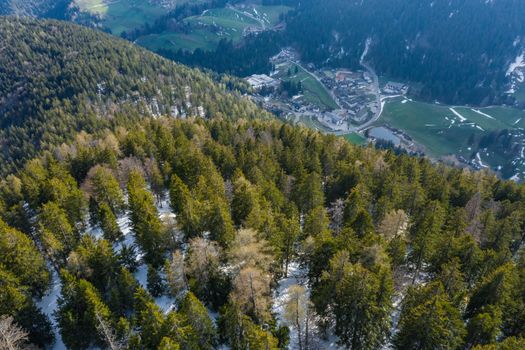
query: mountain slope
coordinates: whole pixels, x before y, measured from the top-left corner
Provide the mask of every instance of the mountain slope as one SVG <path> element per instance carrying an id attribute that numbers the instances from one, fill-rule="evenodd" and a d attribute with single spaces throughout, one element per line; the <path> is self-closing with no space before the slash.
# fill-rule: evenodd
<path id="1" fill-rule="evenodd" d="M 43 16 L 51 16 L 56 13 L 63 13 L 69 2 L 69 0 L 0 0 L 0 15 L 10 15 L 38 17 Z"/>
<path id="2" fill-rule="evenodd" d="M 390 77 L 421 84 L 419 95 L 426 99 L 436 99 L 453 104 L 467 103 L 476 104 L 511 103 L 504 93 L 509 87 L 509 79 L 506 75 L 509 66 L 523 50 L 525 33 L 525 3 L 519 0 L 499 1 L 471 0 L 436 1 L 428 0 L 373 0 L 364 2 L 339 0 L 316 1 L 308 0 L 302 2 L 298 9 L 288 20 L 287 30 L 291 40 L 299 47 L 304 59 L 317 63 L 326 63 L 336 66 L 357 66 L 364 50 L 367 39 L 371 39 L 371 46 L 366 58 L 380 73 Z"/>
<path id="3" fill-rule="evenodd" d="M 5 174 L 40 149 L 66 141 L 81 129 L 91 132 L 122 123 L 127 123 L 143 116 L 157 116 L 161 115 L 210 117 L 218 115 L 232 117 L 253 117 L 262 113 L 250 102 L 226 91 L 224 86 L 216 84 L 208 75 L 173 63 L 124 41 L 94 30 L 63 22 L 4 17 L 0 20 L 0 166 Z"/>

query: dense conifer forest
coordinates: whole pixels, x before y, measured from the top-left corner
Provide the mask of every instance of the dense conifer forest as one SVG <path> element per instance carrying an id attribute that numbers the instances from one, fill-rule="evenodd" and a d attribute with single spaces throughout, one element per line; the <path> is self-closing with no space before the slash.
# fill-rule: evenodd
<path id="1" fill-rule="evenodd" d="M 119 124 L 133 122 L 145 116 L 171 115 L 178 116 L 205 115 L 209 116 L 220 114 L 233 118 L 243 117 L 252 118 L 262 112 L 237 93 L 226 93 L 227 89 L 245 88 L 242 83 L 229 77 L 212 77 L 195 70 L 170 62 L 131 44 L 102 33 L 68 23 L 55 21 L 39 21 L 31 19 L 0 17 L 0 141 L 0 166 L 2 175 L 12 170 L 24 160 L 34 156 L 38 150 L 69 140 L 79 131 L 93 132 Z"/>
<path id="2" fill-rule="evenodd" d="M 436 99 L 452 104 L 482 104 L 486 105 L 508 102 L 502 94 L 507 87 L 506 73 L 509 65 L 523 49 L 525 3 L 518 0 L 506 1 L 456 0 L 452 1 L 408 0 L 352 2 L 341 0 L 331 0 L 323 1 L 307 0 L 300 3 L 297 10 L 287 21 L 287 34 L 292 42 L 299 47 L 304 59 L 317 63 L 327 63 L 336 67 L 342 66 L 357 67 L 367 39 L 371 39 L 372 45 L 367 58 L 380 73 L 390 77 L 421 84 L 420 97 L 429 100 Z"/>
<path id="3" fill-rule="evenodd" d="M 355 146 L 340 138 L 273 120 L 237 92 L 226 91 L 240 83 L 227 77 L 217 78 L 172 63 L 106 35 L 66 23 L 4 18 L 0 20 L 0 67 L 2 163 L 0 186 L 0 349 L 57 348 L 82 349 L 231 349 L 235 350 L 314 349 L 441 349 L 510 350 L 525 348 L 525 186 L 486 173 L 454 168 L 387 150 Z"/>
<path id="4" fill-rule="evenodd" d="M 10 317 L 3 320 L 28 332 L 28 340 L 40 346 L 52 343 L 51 321 L 35 306 L 50 287 L 50 276 L 60 274 L 60 296 L 54 317 L 62 341 L 69 349 L 87 349 L 93 346 L 115 349 L 211 349 L 223 344 L 232 349 L 285 349 L 290 330 L 299 334 L 301 349 L 313 349 L 324 334 L 335 334 L 345 349 L 376 349 L 390 341 L 396 349 L 516 349 L 524 346 L 525 262 L 523 252 L 525 212 L 523 186 L 500 180 L 489 174 L 434 165 L 425 160 L 367 147 L 356 147 L 339 138 L 270 121 L 231 121 L 218 117 L 211 120 L 146 120 L 129 129 L 121 127 L 98 138 L 83 132 L 70 145 L 58 147 L 27 163 L 20 172 L 8 176 L 0 183 L 0 273 L 2 277 L 1 314 Z M 276 322 L 272 296 L 279 280 L 286 277 L 293 265 L 307 272 L 306 286 L 296 286 L 285 303 L 289 323 Z M 397 317 L 392 301 L 402 296 Z M 166 309 L 160 301 L 167 298 L 172 306 Z"/>

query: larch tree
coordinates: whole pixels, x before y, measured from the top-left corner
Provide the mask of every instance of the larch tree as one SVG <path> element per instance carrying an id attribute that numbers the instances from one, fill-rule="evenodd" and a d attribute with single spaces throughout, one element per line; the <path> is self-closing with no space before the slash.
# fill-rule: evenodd
<path id="1" fill-rule="evenodd" d="M 298 285 L 293 285 L 288 288 L 288 297 L 284 305 L 284 313 L 285 319 L 289 326 L 296 329 L 298 337 L 298 344 L 299 350 L 306 350 L 310 349 L 311 341 L 311 333 L 315 320 L 313 308 L 313 305 L 309 299 L 305 287 Z"/>
<path id="2" fill-rule="evenodd" d="M 171 254 L 171 259 L 166 260 L 165 267 L 166 280 L 168 288 L 169 294 L 176 297 L 188 289 L 188 283 L 186 275 L 185 259 L 183 253 L 179 250 L 178 250 Z"/>
<path id="3" fill-rule="evenodd" d="M 0 349 L 11 350 L 29 350 L 30 348 L 28 342 L 28 333 L 20 327 L 14 322 L 12 317 L 2 316 L 0 318 Z"/>

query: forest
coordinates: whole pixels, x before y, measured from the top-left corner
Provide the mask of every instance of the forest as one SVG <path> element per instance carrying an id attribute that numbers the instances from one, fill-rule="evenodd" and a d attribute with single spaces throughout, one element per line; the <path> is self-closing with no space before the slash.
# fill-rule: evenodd
<path id="1" fill-rule="evenodd" d="M 525 4 L 519 0 L 504 1 L 457 0 L 444 2 L 413 0 L 350 2 L 342 0 L 331 0 L 325 1 L 305 0 L 287 20 L 287 36 L 300 50 L 304 59 L 318 64 L 327 62 L 334 67 L 357 67 L 367 39 L 372 39 L 372 46 L 367 59 L 380 74 L 421 85 L 414 93 L 424 100 L 437 100 L 451 104 L 466 104 L 485 105 L 511 103 L 503 93 L 507 87 L 506 72 L 509 65 L 523 48 L 524 24 L 521 19 L 525 14 Z"/>
<path id="2" fill-rule="evenodd" d="M 96 136 L 82 131 L 71 144 L 58 146 L 27 162 L 21 170 L 4 178 L 0 184 L 0 316 L 0 329 L 5 329 L 4 343 L 45 347 L 58 340 L 70 349 L 219 349 L 285 349 L 292 341 L 296 349 L 320 349 L 324 338 L 334 335 L 342 349 L 378 349 L 388 343 L 395 349 L 517 349 L 525 347 L 525 256 L 522 251 L 525 238 L 525 187 L 500 179 L 489 173 L 453 168 L 387 150 L 353 146 L 343 139 L 269 120 L 232 120 L 218 116 L 210 119 L 146 119 L 129 128 L 120 127 Z M 273 297 L 277 286 L 297 267 L 305 271 L 306 283 L 291 286 L 277 318 Z M 52 288 L 60 292 L 54 312 L 40 306 Z"/>
<path id="3" fill-rule="evenodd" d="M 392 150 L 352 145 L 343 138 L 292 125 L 274 119 L 242 96 L 247 86 L 232 77 L 203 73 L 168 61 L 109 35 L 62 22 L 0 17 L 0 161 L 0 349 L 45 349 L 178 350 L 211 349 L 253 350 L 382 349 L 512 350 L 525 348 L 525 186 L 502 180 L 489 172 L 455 168 Z M 512 134 L 495 132 L 480 141 L 487 145 L 503 144 Z M 281 89 L 298 90 L 294 83 Z"/>
<path id="4" fill-rule="evenodd" d="M 163 115 L 183 116 L 202 115 L 226 115 L 232 118 L 250 118 L 267 115 L 241 95 L 247 88 L 245 83 L 233 77 L 207 74 L 169 61 L 127 42 L 96 31 L 65 22 L 36 20 L 27 18 L 0 17 L 0 135 L 0 174 L 4 175 L 20 166 L 39 151 L 72 139 L 80 131 L 95 132 L 118 125 L 129 125 L 142 118 Z"/>
<path id="5" fill-rule="evenodd" d="M 366 58 L 381 75 L 413 84 L 411 94 L 425 101 L 437 100 L 450 104 L 469 104 L 485 106 L 495 104 L 514 104 L 514 98 L 504 93 L 508 88 L 509 81 L 506 76 L 509 65 L 523 49 L 525 5 L 520 0 L 502 1 L 458 0 L 446 2 L 411 0 L 352 2 L 341 0 L 278 1 L 263 1 L 264 4 L 285 4 L 295 8 L 282 19 L 287 24 L 284 30 L 249 36 L 238 46 L 226 41 L 210 52 L 198 49 L 194 52 L 159 50 L 158 54 L 191 65 L 242 76 L 271 71 L 267 60 L 285 46 L 293 46 L 300 52 L 303 61 L 321 66 L 359 68 L 359 60 L 364 50 L 367 39 L 371 39 L 372 45 Z M 225 6 L 225 1 L 219 0 L 195 4 L 187 4 L 159 19 L 154 23 L 122 35 L 132 41 L 142 35 L 161 32 L 165 30 L 184 32 L 183 18 L 209 8 Z"/>

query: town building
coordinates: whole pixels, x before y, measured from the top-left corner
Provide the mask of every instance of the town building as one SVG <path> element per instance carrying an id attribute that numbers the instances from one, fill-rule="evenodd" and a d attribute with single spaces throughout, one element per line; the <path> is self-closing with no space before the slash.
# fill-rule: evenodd
<path id="1" fill-rule="evenodd" d="M 276 80 L 265 74 L 255 74 L 245 79 L 250 85 L 250 86 L 256 90 L 258 90 L 264 87 L 274 87 L 278 86 L 279 82 Z"/>

